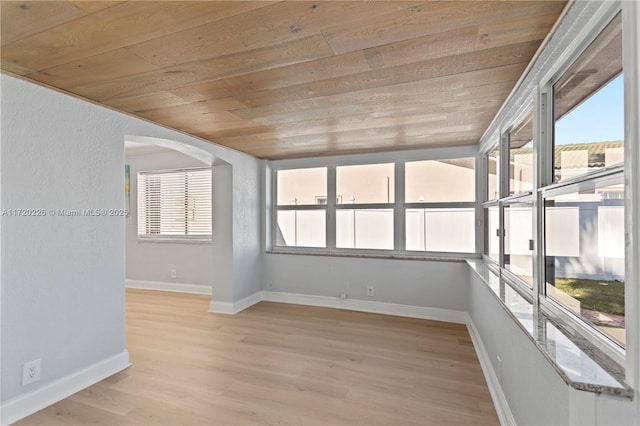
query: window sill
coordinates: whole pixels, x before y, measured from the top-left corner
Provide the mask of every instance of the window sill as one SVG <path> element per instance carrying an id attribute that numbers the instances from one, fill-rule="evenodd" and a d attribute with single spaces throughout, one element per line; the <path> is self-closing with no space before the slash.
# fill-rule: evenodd
<path id="1" fill-rule="evenodd" d="M 484 261 L 477 259 L 468 259 L 467 263 L 480 279 L 487 285 L 501 305 L 514 321 L 519 326 L 567 384 L 574 389 L 632 399 L 633 391 L 624 381 L 624 370 L 613 360 L 585 338 L 568 331 L 560 324 L 533 307 L 532 303 L 520 295 L 511 285 L 491 271 Z M 509 303 L 504 302 L 508 297 Z"/>
<path id="2" fill-rule="evenodd" d="M 352 252 L 314 252 L 308 251 L 271 249 L 266 251 L 267 254 L 289 255 L 310 256 L 333 257 L 360 258 L 382 259 L 405 260 L 433 261 L 452 262 L 464 262 L 468 260 L 477 260 L 478 255 L 472 254 L 466 256 L 454 254 L 450 256 L 446 256 L 428 255 L 429 256 L 394 254 L 377 254 L 369 252 L 362 253 Z"/>
<path id="3" fill-rule="evenodd" d="M 162 243 L 185 244 L 210 244 L 212 240 L 210 239 L 200 239 L 178 238 L 139 238 L 136 240 L 140 243 Z"/>

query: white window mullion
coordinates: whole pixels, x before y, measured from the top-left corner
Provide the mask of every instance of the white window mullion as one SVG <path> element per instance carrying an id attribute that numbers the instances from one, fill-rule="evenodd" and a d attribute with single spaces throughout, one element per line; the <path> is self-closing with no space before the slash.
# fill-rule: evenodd
<path id="1" fill-rule="evenodd" d="M 328 168 L 327 175 L 327 214 L 326 222 L 327 220 L 326 239 L 326 246 L 330 251 L 335 250 L 336 246 L 336 201 L 337 197 L 336 186 L 336 169 L 334 165 Z"/>
<path id="2" fill-rule="evenodd" d="M 399 160 L 395 165 L 395 196 L 394 219 L 395 224 L 394 231 L 394 249 L 398 252 L 406 252 L 406 239 L 405 204 L 405 190 L 405 162 Z"/>

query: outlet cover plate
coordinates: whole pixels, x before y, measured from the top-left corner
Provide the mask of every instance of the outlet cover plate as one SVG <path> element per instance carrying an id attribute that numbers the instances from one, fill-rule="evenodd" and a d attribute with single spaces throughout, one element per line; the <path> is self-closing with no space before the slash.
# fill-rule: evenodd
<path id="1" fill-rule="evenodd" d="M 24 363 L 23 366 L 22 384 L 26 385 L 40 380 L 41 368 L 41 359 L 36 360 Z"/>

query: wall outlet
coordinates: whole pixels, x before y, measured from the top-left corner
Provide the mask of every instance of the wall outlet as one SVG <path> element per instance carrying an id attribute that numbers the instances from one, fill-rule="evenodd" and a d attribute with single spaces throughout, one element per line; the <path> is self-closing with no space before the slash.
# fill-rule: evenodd
<path id="1" fill-rule="evenodd" d="M 347 298 L 347 293 L 340 293 L 339 297 L 340 297 L 341 300 L 346 300 Z"/>
<path id="2" fill-rule="evenodd" d="M 367 286 L 367 296 L 369 297 L 373 297 L 374 295 L 374 287 L 372 286 Z"/>
<path id="3" fill-rule="evenodd" d="M 177 277 L 177 271 L 176 269 L 172 269 L 171 268 L 170 273 L 172 279 L 176 279 Z"/>
<path id="4" fill-rule="evenodd" d="M 36 359 L 38 360 L 31 361 L 23 364 L 22 384 L 26 385 L 40 380 L 41 370 L 41 359 Z"/>

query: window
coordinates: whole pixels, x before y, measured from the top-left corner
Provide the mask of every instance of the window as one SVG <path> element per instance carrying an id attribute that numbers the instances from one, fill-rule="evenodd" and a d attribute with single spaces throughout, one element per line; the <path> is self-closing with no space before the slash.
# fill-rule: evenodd
<path id="1" fill-rule="evenodd" d="M 372 249 L 394 250 L 394 229 L 395 163 L 376 164 L 345 166 L 336 166 L 336 188 L 337 196 L 340 201 L 336 213 L 336 248 Z"/>
<path id="2" fill-rule="evenodd" d="M 300 169 L 279 169 L 275 171 L 275 193 L 273 247 L 304 247 L 317 251 L 348 253 L 354 250 L 363 250 L 414 255 L 418 252 L 445 253 L 476 253 L 476 161 L 475 157 L 449 159 L 349 165 L 338 165 Z M 399 200 L 396 191 L 403 191 Z"/>
<path id="3" fill-rule="evenodd" d="M 625 344 L 625 315 L 624 294 L 625 272 L 624 188 L 621 183 L 616 185 L 596 186 L 590 189 L 565 188 L 561 193 L 545 198 L 545 273 L 546 277 L 545 292 L 548 297 L 595 327 L 620 344 Z"/>
<path id="4" fill-rule="evenodd" d="M 532 287 L 533 277 L 533 204 L 524 202 L 509 204 L 504 206 L 504 258 L 503 262 L 504 268 L 514 274 L 530 287 Z"/>
<path id="5" fill-rule="evenodd" d="M 622 26 L 619 14 L 600 34 L 574 63 L 553 86 L 554 124 L 554 181 L 558 182 L 622 163 L 624 159 L 624 95 L 622 65 Z"/>
<path id="6" fill-rule="evenodd" d="M 326 217 L 327 195 L 327 167 L 285 170 L 279 170 L 277 174 L 277 205 L 275 241 L 275 245 L 279 246 L 300 247 L 312 247 L 321 248 L 326 246 Z"/>
<path id="7" fill-rule="evenodd" d="M 491 150 L 488 154 L 486 158 L 487 164 L 487 200 L 495 200 L 500 198 L 499 188 L 500 176 L 500 160 L 499 147 L 494 148 L 496 149 Z"/>
<path id="8" fill-rule="evenodd" d="M 415 209 L 411 208 L 406 210 L 406 250 L 438 252 L 448 252 L 471 253 L 475 252 L 475 210 L 471 208 L 435 208 Z"/>
<path id="9" fill-rule="evenodd" d="M 418 161 L 407 162 L 405 166 L 405 201 L 411 205 L 405 210 L 406 238 L 406 250 L 412 251 L 475 253 L 475 211 L 474 206 L 476 198 L 475 158 L 465 158 Z"/>
<path id="10" fill-rule="evenodd" d="M 407 162 L 405 176 L 405 199 L 406 203 L 427 202 L 433 203 L 440 202 L 475 202 L 475 158 L 462 158 L 460 159 L 432 160 Z"/>
<path id="11" fill-rule="evenodd" d="M 509 134 L 509 190 L 511 195 L 524 192 L 531 191 L 533 187 L 533 112 L 529 112 L 520 124 L 515 127 Z"/>
<path id="12" fill-rule="evenodd" d="M 499 262 L 500 258 L 500 234 L 501 236 L 499 217 L 499 209 L 497 205 L 493 205 L 485 208 L 486 231 L 486 247 L 485 254 L 491 259 L 496 262 Z"/>
<path id="13" fill-rule="evenodd" d="M 210 240 L 212 232 L 212 192 L 211 188 L 212 176 L 210 168 L 195 168 L 191 169 L 138 172 L 138 237 L 145 239 L 199 239 Z"/>

